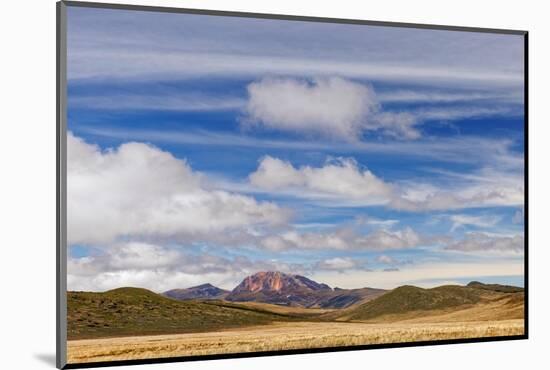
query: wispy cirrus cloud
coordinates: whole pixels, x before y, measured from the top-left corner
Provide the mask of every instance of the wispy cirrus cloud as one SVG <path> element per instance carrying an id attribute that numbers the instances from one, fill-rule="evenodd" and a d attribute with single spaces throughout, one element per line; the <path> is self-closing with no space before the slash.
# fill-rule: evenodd
<path id="1" fill-rule="evenodd" d="M 519 104 L 523 102 L 524 97 L 522 91 L 508 92 L 496 92 L 455 90 L 449 91 L 437 89 L 433 89 L 429 90 L 425 89 L 410 89 L 406 90 L 402 89 L 397 89 L 384 92 L 380 92 L 377 94 L 380 101 L 384 103 L 420 103 L 432 105 L 439 104 L 474 102 L 488 102 L 495 101 L 505 103 Z"/>
<path id="2" fill-rule="evenodd" d="M 69 96 L 68 102 L 70 109 L 97 109 L 109 111 L 118 111 L 122 110 L 141 111 L 145 110 L 152 111 L 204 112 L 205 111 L 219 111 L 240 110 L 246 103 L 245 99 L 231 96 L 212 96 L 201 94 L 165 94 L 167 93 L 153 94 L 149 93 L 145 94 L 130 93 L 118 94 L 107 94 L 103 93 L 98 95 L 77 96 L 73 95 Z"/>
<path id="3" fill-rule="evenodd" d="M 312 268 L 317 271 L 337 271 L 341 273 L 351 270 L 368 270 L 368 264 L 366 260 L 361 260 L 356 258 L 346 257 L 336 257 L 319 261 Z"/>
<path id="4" fill-rule="evenodd" d="M 122 80 L 190 78 L 219 76 L 230 78 L 247 76 L 253 78 L 268 74 L 306 77 L 338 75 L 343 77 L 385 81 L 414 82 L 430 85 L 472 86 L 498 88 L 514 88 L 520 91 L 523 80 L 523 36 L 419 29 L 274 20 L 232 17 L 215 17 L 188 14 L 150 13 L 138 13 L 119 10 L 69 8 L 69 17 L 69 79 L 115 79 Z"/>
<path id="5" fill-rule="evenodd" d="M 345 227 L 341 227 L 333 231 L 323 232 L 300 232 L 293 230 L 288 231 L 266 236 L 259 241 L 260 246 L 269 250 L 277 251 L 292 250 L 330 250 L 337 251 L 364 250 L 379 251 L 397 249 L 404 249 L 420 247 L 431 245 L 436 245 L 443 240 L 441 237 L 434 236 L 422 235 L 411 228 L 407 227 L 397 230 L 378 229 L 365 234 L 359 234 L 353 228 Z"/>
<path id="6" fill-rule="evenodd" d="M 466 234 L 463 239 L 449 243 L 445 248 L 446 250 L 463 252 L 468 253 L 498 252 L 501 253 L 523 253 L 525 245 L 524 237 L 522 234 L 510 236 L 508 235 L 501 235 L 489 234 L 478 232 Z"/>
<path id="7" fill-rule="evenodd" d="M 500 220 L 501 222 L 502 217 L 493 215 L 487 215 L 475 216 L 469 215 L 457 214 L 449 216 L 449 218 L 452 223 L 451 232 L 456 230 L 465 226 L 473 226 L 479 228 L 489 228 L 495 226 Z"/>
<path id="8" fill-rule="evenodd" d="M 251 148 L 258 149 L 290 149 L 300 151 L 329 151 L 335 154 L 366 153 L 399 157 L 405 155 L 411 158 L 427 158 L 438 162 L 457 163 L 466 163 L 478 166 L 489 165 L 498 167 L 505 166 L 517 168 L 522 168 L 524 160 L 523 154 L 511 149 L 518 141 L 511 138 L 490 138 L 474 136 L 448 137 L 427 137 L 412 141 L 392 141 L 364 140 L 360 142 L 341 142 L 337 141 L 292 139 L 284 140 L 262 138 L 252 135 L 214 132 L 202 130 L 188 130 L 184 131 L 164 130 L 138 129 L 126 130 L 111 126 L 94 127 L 81 124 L 77 126 L 78 132 L 102 138 L 114 138 L 127 141 L 140 141 L 158 143 L 171 143 L 187 145 Z M 442 169 L 432 169 L 432 171 L 442 173 Z"/>
<path id="9" fill-rule="evenodd" d="M 71 8 L 68 27 L 76 31 L 71 33 L 68 41 L 69 49 L 69 79 L 89 79 L 93 78 L 124 79 L 193 78 L 201 76 L 224 76 L 229 78 L 270 74 L 298 76 L 337 75 L 350 78 L 360 78 L 450 86 L 509 87 L 520 89 L 523 82 L 523 40 L 521 36 L 368 26 L 244 18 L 224 18 L 185 14 L 137 14 L 119 10 L 114 12 L 108 9 L 86 10 Z M 255 30 L 254 37 L 243 37 L 251 29 Z M 356 47 L 360 41 L 361 48 Z"/>

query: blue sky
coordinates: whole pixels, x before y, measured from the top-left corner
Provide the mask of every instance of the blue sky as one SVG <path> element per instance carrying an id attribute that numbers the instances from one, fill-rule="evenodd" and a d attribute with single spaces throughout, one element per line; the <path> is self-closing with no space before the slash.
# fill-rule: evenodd
<path id="1" fill-rule="evenodd" d="M 68 115 L 69 289 L 103 290 L 123 285 L 143 286 L 158 291 L 208 282 L 230 289 L 246 275 L 261 270 L 274 269 L 303 274 L 333 286 L 389 288 L 404 284 L 427 286 L 476 280 L 523 285 L 523 37 L 512 35 L 192 15 L 68 7 Z"/>

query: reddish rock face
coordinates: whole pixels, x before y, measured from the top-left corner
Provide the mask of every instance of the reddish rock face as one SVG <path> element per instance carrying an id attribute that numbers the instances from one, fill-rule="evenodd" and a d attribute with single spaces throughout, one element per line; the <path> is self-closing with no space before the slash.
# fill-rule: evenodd
<path id="1" fill-rule="evenodd" d="M 261 290 L 276 291 L 280 291 L 284 287 L 288 287 L 292 284 L 289 276 L 284 276 L 279 272 L 260 272 L 254 275 L 246 277 L 242 283 L 238 287 L 240 291 L 245 291 L 256 292 Z"/>
<path id="2" fill-rule="evenodd" d="M 304 277 L 299 275 L 291 275 L 279 272 L 268 271 L 270 272 L 260 272 L 245 278 L 231 293 L 241 293 L 248 292 L 252 293 L 259 292 L 275 292 L 283 294 L 290 294 L 297 291 L 303 291 L 332 290 L 327 284 L 320 284 Z"/>
<path id="3" fill-rule="evenodd" d="M 260 272 L 247 277 L 234 289 L 224 298 L 229 301 L 242 302 L 250 301 L 291 306 L 329 308 L 343 308 L 362 300 L 382 294 L 382 290 L 366 288 L 351 290 L 342 289 L 336 290 L 331 289 L 328 285 L 316 282 L 300 275 L 292 275 L 274 271 Z"/>
<path id="4" fill-rule="evenodd" d="M 256 292 L 263 289 L 270 290 L 280 290 L 282 283 L 279 274 L 268 276 L 265 272 L 261 272 L 261 273 L 251 276 L 246 277 L 242 285 L 240 286 L 241 290 L 248 291 Z"/>

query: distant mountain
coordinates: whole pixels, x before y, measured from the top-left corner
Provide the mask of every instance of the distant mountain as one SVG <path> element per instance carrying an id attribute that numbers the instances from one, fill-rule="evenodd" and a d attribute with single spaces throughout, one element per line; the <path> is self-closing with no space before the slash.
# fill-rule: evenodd
<path id="1" fill-rule="evenodd" d="M 385 292 L 384 290 L 367 288 L 349 290 L 345 289 L 332 289 L 327 284 L 319 283 L 300 275 L 293 275 L 275 271 L 268 271 L 266 272 L 259 272 L 253 275 L 247 277 L 229 294 L 224 298 L 229 301 L 240 302 L 259 302 L 290 306 L 298 306 L 310 308 L 344 308 L 360 301 L 364 301 L 377 297 Z"/>
<path id="2" fill-rule="evenodd" d="M 171 298 L 179 300 L 204 299 L 224 299 L 229 293 L 229 291 L 221 289 L 212 285 L 208 283 L 197 286 L 189 288 L 183 289 L 175 289 L 164 292 L 162 295 Z"/>

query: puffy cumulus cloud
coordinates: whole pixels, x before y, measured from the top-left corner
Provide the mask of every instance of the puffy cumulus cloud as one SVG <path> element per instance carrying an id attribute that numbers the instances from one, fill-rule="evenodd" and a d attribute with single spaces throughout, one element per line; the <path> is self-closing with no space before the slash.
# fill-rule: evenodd
<path id="1" fill-rule="evenodd" d="M 382 229 L 377 230 L 365 235 L 356 233 L 352 228 L 343 228 L 330 232 L 312 232 L 300 233 L 293 230 L 274 235 L 267 236 L 260 241 L 261 246 L 268 249 L 278 251 L 292 249 L 308 250 L 315 249 L 340 250 L 382 250 L 411 248 L 426 245 L 431 245 L 441 242 L 439 238 L 420 235 L 411 228 L 407 227 L 403 229 L 393 231 Z"/>
<path id="2" fill-rule="evenodd" d="M 350 141 L 357 141 L 365 131 L 377 131 L 401 138 L 412 139 L 417 138 L 421 135 L 414 127 L 418 122 L 413 115 L 406 113 L 383 112 L 373 89 L 369 86 L 338 77 L 320 77 L 309 80 L 291 78 L 264 78 L 248 85 L 248 101 L 246 105 L 244 123 L 248 125 L 260 125 L 270 129 Z"/>
<path id="3" fill-rule="evenodd" d="M 464 215 L 462 214 L 450 215 L 449 218 L 452 223 L 451 231 L 454 231 L 464 226 L 472 226 L 480 228 L 489 228 L 495 226 L 502 218 L 498 216 L 490 216 L 486 215 L 480 216 Z"/>
<path id="4" fill-rule="evenodd" d="M 247 230 L 253 227 L 272 226 L 286 223 L 290 213 L 271 202 L 258 202 L 254 198 L 223 191 L 208 189 L 208 179 L 192 170 L 185 160 L 177 159 L 169 153 L 150 145 L 135 142 L 123 144 L 115 149 L 102 150 L 69 133 L 67 140 L 67 173 L 68 243 L 95 244 L 110 243 L 124 237 L 158 237 L 190 239 L 197 237 L 212 236 L 225 232 L 235 232 Z"/>
<path id="5" fill-rule="evenodd" d="M 258 188 L 270 191 L 281 191 L 303 197 L 334 199 L 359 201 L 363 204 L 382 204 L 389 201 L 393 191 L 391 186 L 368 170 L 359 168 L 357 162 L 350 158 L 341 158 L 330 160 L 322 167 L 316 167 L 304 166 L 297 169 L 290 163 L 277 158 L 267 156 L 262 158 L 256 171 L 249 175 L 249 182 Z"/>
<path id="6" fill-rule="evenodd" d="M 506 236 L 481 233 L 468 233 L 463 240 L 450 243 L 445 247 L 446 250 L 450 250 L 464 252 L 490 252 L 513 253 L 523 253 L 525 244 L 523 235 Z"/>
<path id="7" fill-rule="evenodd" d="M 159 292 L 175 288 L 184 288 L 209 282 L 215 285 L 231 289 L 235 286 L 246 276 L 262 270 L 273 270 L 305 274 L 307 267 L 303 265 L 274 260 L 252 260 L 244 256 L 236 256 L 232 258 L 227 258 L 206 253 L 194 254 L 186 252 L 184 248 L 178 247 L 170 247 L 147 243 L 135 242 L 127 242 L 97 248 L 91 255 L 84 257 L 72 257 L 68 259 L 68 290 L 102 291 L 123 286 L 130 286 L 143 287 Z"/>
<path id="8" fill-rule="evenodd" d="M 331 158 L 321 167 L 304 166 L 297 168 L 287 161 L 265 155 L 260 161 L 257 169 L 248 176 L 250 184 L 263 191 L 284 194 L 300 198 L 333 202 L 333 204 L 354 206 L 383 205 L 393 209 L 413 212 L 470 208 L 485 206 L 510 206 L 523 205 L 524 199 L 523 177 L 521 174 L 484 170 L 465 175 L 449 174 L 446 178 L 451 185 L 445 186 L 437 186 L 426 183 L 388 183 L 367 169 L 362 167 L 352 158 Z"/>

